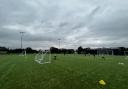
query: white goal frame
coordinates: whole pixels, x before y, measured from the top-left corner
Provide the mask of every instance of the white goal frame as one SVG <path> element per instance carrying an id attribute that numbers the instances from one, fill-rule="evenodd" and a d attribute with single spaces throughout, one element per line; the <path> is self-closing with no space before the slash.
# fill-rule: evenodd
<path id="1" fill-rule="evenodd" d="M 100 56 L 109 55 L 114 55 L 114 51 L 113 50 L 105 49 L 98 49 L 97 51 L 97 55 L 102 55 Z"/>
<path id="2" fill-rule="evenodd" d="M 128 51 L 124 51 L 124 56 L 128 56 Z"/>
<path id="3" fill-rule="evenodd" d="M 128 51 L 124 51 L 125 60 L 126 59 L 128 59 Z"/>
<path id="4" fill-rule="evenodd" d="M 26 56 L 27 54 L 26 50 L 24 50 L 24 52 L 23 50 L 21 54 L 18 55 L 21 56 Z"/>
<path id="5" fill-rule="evenodd" d="M 41 51 L 37 54 L 36 53 L 35 60 L 36 62 L 40 64 L 52 63 L 51 62 L 51 54 L 50 50 L 46 50 L 48 51 L 43 51 L 45 52 Z M 44 61 L 44 58 L 47 54 L 48 56 L 48 57 L 47 61 Z"/>

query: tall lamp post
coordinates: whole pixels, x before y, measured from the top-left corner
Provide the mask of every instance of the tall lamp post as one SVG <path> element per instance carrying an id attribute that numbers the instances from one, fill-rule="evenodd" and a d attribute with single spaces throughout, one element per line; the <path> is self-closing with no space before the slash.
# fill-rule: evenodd
<path id="1" fill-rule="evenodd" d="M 23 49 L 23 40 L 22 42 L 23 38 L 23 34 L 26 32 L 20 32 L 21 38 L 21 49 Z"/>
<path id="2" fill-rule="evenodd" d="M 60 48 L 60 43 L 61 39 L 58 39 L 59 43 L 59 50 Z"/>

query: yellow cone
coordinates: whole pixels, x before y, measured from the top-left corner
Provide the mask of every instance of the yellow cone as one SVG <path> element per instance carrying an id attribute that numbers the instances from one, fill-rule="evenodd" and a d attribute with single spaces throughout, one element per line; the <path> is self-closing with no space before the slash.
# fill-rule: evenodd
<path id="1" fill-rule="evenodd" d="M 99 84 L 104 85 L 106 85 L 106 82 L 104 80 L 100 80 L 99 83 Z"/>

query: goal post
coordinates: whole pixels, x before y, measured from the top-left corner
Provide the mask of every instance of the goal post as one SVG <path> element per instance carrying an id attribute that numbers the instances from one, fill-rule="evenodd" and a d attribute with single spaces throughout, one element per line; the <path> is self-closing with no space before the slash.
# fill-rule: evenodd
<path id="1" fill-rule="evenodd" d="M 36 62 L 40 64 L 41 64 L 51 63 L 51 54 L 50 50 L 45 50 L 47 51 L 40 51 L 37 55 L 36 53 L 35 60 Z"/>
<path id="2" fill-rule="evenodd" d="M 19 54 L 19 56 L 26 56 L 27 54 L 26 50 L 23 50 L 22 53 Z"/>
<path id="3" fill-rule="evenodd" d="M 128 59 L 128 51 L 124 51 L 125 60 L 126 59 Z"/>
<path id="4" fill-rule="evenodd" d="M 97 49 L 97 55 L 102 55 L 100 56 L 107 55 L 114 55 L 114 51 L 113 50 L 105 49 Z"/>
<path id="5" fill-rule="evenodd" d="M 128 51 L 124 51 L 124 56 L 128 56 Z"/>
<path id="6" fill-rule="evenodd" d="M 107 55 L 112 55 L 113 56 L 114 55 L 114 51 L 112 50 L 107 50 Z"/>

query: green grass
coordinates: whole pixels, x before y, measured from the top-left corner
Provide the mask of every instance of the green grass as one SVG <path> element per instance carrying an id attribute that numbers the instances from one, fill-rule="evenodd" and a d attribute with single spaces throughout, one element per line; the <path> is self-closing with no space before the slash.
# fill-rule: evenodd
<path id="1" fill-rule="evenodd" d="M 52 60 L 52 64 L 42 64 L 44 65 L 39 64 L 34 61 L 34 56 L 36 55 L 27 55 L 27 57 L 20 56 L 16 55 L 0 55 L 0 89 L 128 89 L 128 59 L 124 59 L 126 58 L 122 56 L 107 56 L 105 60 L 98 56 L 96 56 L 95 60 L 93 56 L 75 55 L 65 55 L 67 56 L 61 55 L 57 55 L 57 60 Z M 106 82 L 106 86 L 99 85 L 98 81 L 102 79 Z M 118 62 L 122 62 L 125 64 L 123 65 L 119 65 Z"/>

